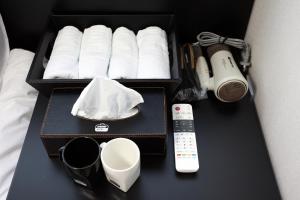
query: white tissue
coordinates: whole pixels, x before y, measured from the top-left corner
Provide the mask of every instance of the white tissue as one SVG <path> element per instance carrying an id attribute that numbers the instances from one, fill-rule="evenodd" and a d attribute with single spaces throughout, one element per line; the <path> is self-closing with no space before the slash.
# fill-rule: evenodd
<path id="1" fill-rule="evenodd" d="M 82 37 L 82 33 L 76 28 L 72 26 L 66 26 L 58 32 L 51 55 L 44 74 L 44 79 L 78 79 L 78 62 L 79 56 Z"/>
<path id="2" fill-rule="evenodd" d="M 116 29 L 113 35 L 112 44 L 112 54 L 109 67 L 109 72 L 108 74 L 110 79 L 118 79 L 122 78 L 129 79 L 133 79 L 137 78 L 138 62 L 138 48 L 136 38 L 134 32 L 124 27 L 118 27 L 120 28 Z"/>
<path id="3" fill-rule="evenodd" d="M 79 79 L 88 79 L 96 77 L 107 77 L 108 66 L 111 53 L 111 49 L 112 31 L 111 29 L 103 25 L 96 25 L 89 28 L 85 29 L 83 35 L 81 48 L 79 62 Z"/>
<path id="4" fill-rule="evenodd" d="M 158 27 L 153 26 L 139 31 L 137 35 L 137 40 L 139 51 L 139 56 L 138 79 L 170 79 L 170 75 L 169 54 L 168 49 L 167 36 L 165 31 Z"/>
<path id="5" fill-rule="evenodd" d="M 136 115 L 139 111 L 137 105 L 144 102 L 143 98 L 139 93 L 132 89 L 128 88 L 113 80 L 105 79 L 97 77 L 92 80 L 88 86 L 84 89 L 79 97 L 73 106 L 71 113 L 72 115 L 92 120 L 113 120 L 124 119 Z"/>

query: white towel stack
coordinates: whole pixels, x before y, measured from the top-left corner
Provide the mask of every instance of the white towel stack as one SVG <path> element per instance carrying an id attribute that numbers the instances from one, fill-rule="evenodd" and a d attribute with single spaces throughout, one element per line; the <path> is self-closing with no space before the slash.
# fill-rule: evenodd
<path id="1" fill-rule="evenodd" d="M 112 44 L 112 54 L 109 67 L 109 72 L 108 74 L 110 79 L 118 79 L 122 78 L 129 79 L 133 79 L 137 78 L 138 64 L 138 48 L 136 38 L 134 32 L 124 27 L 118 27 L 120 28 L 116 29 L 113 35 Z"/>
<path id="2" fill-rule="evenodd" d="M 111 53 L 111 49 L 112 31 L 111 29 L 103 25 L 96 25 L 91 27 L 84 30 L 84 33 L 82 38 L 82 42 L 80 54 L 79 65 L 79 78 L 82 79 L 88 78 L 88 79 L 96 77 L 107 77 L 108 66 Z"/>
<path id="3" fill-rule="evenodd" d="M 113 35 L 111 29 L 103 25 L 95 25 L 85 29 L 83 34 L 76 28 L 68 25 L 59 31 L 47 66 L 44 75 L 44 79 L 91 79 L 97 77 L 116 79 L 170 79 L 170 68 L 168 47 L 167 36 L 165 31 L 158 27 L 154 26 L 138 31 L 137 37 L 132 30 L 122 27 L 117 28 Z"/>
<path id="4" fill-rule="evenodd" d="M 165 31 L 158 27 L 153 26 L 139 31 L 137 35 L 137 40 L 139 51 L 139 61 L 138 74 L 137 78 L 142 79 L 170 79 L 170 71 L 169 58 L 167 38 Z"/>
<path id="5" fill-rule="evenodd" d="M 78 62 L 79 56 L 82 37 L 82 33 L 76 28 L 72 26 L 66 26 L 58 32 L 52 52 L 44 74 L 44 79 L 78 79 Z"/>

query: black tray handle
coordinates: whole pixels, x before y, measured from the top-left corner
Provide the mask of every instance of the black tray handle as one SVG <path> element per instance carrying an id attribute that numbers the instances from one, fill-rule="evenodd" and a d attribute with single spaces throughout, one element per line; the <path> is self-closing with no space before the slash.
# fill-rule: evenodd
<path id="1" fill-rule="evenodd" d="M 32 63 L 31 66 L 30 70 L 27 76 L 26 82 L 30 83 L 32 80 L 36 80 L 40 79 L 44 72 L 43 62 L 47 52 L 50 43 L 54 38 L 56 34 L 52 32 L 48 31 L 47 31 L 44 36 L 41 42 L 40 43 L 39 47 L 38 47 Z"/>

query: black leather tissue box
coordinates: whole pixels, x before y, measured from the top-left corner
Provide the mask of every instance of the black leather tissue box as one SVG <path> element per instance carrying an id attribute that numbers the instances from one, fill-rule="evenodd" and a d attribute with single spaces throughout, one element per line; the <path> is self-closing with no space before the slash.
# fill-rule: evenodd
<path id="1" fill-rule="evenodd" d="M 54 89 L 49 100 L 47 111 L 45 115 L 40 135 L 49 156 L 58 156 L 58 150 L 71 139 L 76 137 L 85 136 L 91 137 L 95 139 L 100 143 L 114 138 L 121 137 L 132 139 L 139 147 L 142 154 L 164 155 L 166 147 L 167 129 L 166 96 L 164 88 L 133 88 L 141 94 L 144 99 L 144 103 L 140 105 L 140 112 L 136 115 L 130 118 L 116 121 L 95 121 L 78 118 L 71 115 L 71 111 L 73 106 L 80 94 L 83 88 L 66 89 Z"/>

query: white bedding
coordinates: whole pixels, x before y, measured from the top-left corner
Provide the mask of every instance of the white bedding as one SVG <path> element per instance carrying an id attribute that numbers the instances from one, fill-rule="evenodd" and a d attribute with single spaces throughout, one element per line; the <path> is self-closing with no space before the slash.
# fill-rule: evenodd
<path id="1" fill-rule="evenodd" d="M 5 65 L 5 64 L 8 58 L 9 54 L 9 44 L 7 35 L 3 20 L 1 14 L 0 15 L 0 74 L 2 70 L 3 65 L 4 67 Z M 1 78 L 0 80 L 0 85 L 1 83 Z"/>
<path id="2" fill-rule="evenodd" d="M 14 172 L 29 124 L 34 106 L 36 101 L 37 91 L 27 84 L 25 80 L 33 58 L 34 54 L 28 51 L 20 49 L 13 49 L 9 54 L 8 60 L 2 68 L 0 76 L 1 83 L 0 86 L 0 200 L 6 199 L 7 194 Z"/>

